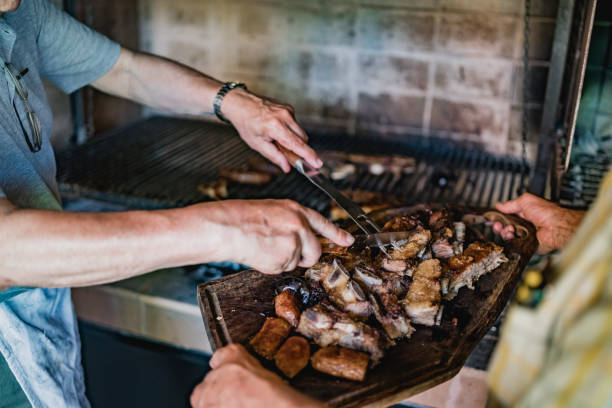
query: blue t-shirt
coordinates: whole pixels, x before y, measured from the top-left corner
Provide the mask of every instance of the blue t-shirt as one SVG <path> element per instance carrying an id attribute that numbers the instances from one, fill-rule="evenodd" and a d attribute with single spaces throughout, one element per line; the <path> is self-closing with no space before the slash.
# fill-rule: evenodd
<path id="1" fill-rule="evenodd" d="M 55 177 L 56 169 L 54 155 L 49 138 L 52 130 L 52 115 L 41 80 L 45 78 L 66 92 L 71 92 L 101 77 L 111 69 L 119 56 L 120 46 L 76 21 L 46 0 L 23 0 L 18 10 L 0 15 L 0 197 L 5 197 L 16 207 L 56 210 L 62 210 Z M 0 352 L 32 405 L 37 406 L 89 406 L 84 391 L 78 332 L 69 289 L 11 288 L 0 292 Z M 28 68 L 29 72 L 20 80 L 28 92 L 28 103 L 38 118 L 43 137 L 42 149 L 35 153 L 30 151 L 21 127 L 30 132 L 25 109 L 5 68 L 5 63 L 9 63 L 18 71 Z M 1 241 L 6 242 L 12 237 L 2 236 Z"/>

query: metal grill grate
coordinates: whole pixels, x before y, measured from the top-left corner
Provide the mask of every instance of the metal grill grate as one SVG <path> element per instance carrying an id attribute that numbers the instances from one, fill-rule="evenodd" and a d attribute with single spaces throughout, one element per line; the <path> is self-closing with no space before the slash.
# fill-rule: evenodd
<path id="1" fill-rule="evenodd" d="M 199 184 L 217 179 L 219 168 L 239 167 L 249 155 L 256 155 L 236 135 L 235 131 L 227 126 L 189 120 L 155 117 L 134 124 L 58 154 L 58 178 L 63 195 L 82 197 L 123 204 L 133 208 L 157 208 L 181 206 L 206 200 L 197 188 Z M 337 183 L 340 189 L 358 189 L 391 193 L 407 204 L 415 202 L 450 202 L 486 206 L 515 197 L 520 178 L 521 162 L 513 158 L 497 157 L 470 149 L 460 148 L 457 144 L 439 139 L 408 137 L 403 141 L 375 140 L 334 135 L 311 135 L 311 143 L 317 150 L 344 151 L 376 155 L 406 155 L 416 158 L 415 171 L 399 176 L 388 173 L 376 177 L 365 171 L 352 181 L 344 180 Z M 276 177 L 269 183 L 262 186 L 228 184 L 229 198 L 290 198 L 325 214 L 329 209 L 329 199 L 295 171 L 290 174 Z"/>

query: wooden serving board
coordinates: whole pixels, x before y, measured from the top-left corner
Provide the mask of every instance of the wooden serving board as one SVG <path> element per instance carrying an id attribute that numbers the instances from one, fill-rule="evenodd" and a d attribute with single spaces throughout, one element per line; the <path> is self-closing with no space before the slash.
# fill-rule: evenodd
<path id="1" fill-rule="evenodd" d="M 451 378 L 458 372 L 473 349 L 494 323 L 511 297 L 520 278 L 521 272 L 537 248 L 535 230 L 531 224 L 517 217 L 506 216 L 508 220 L 527 233 L 505 243 L 504 248 L 508 261 L 478 281 L 473 291 L 463 287 L 452 302 L 446 304 L 440 326 L 433 328 L 415 325 L 416 331 L 408 340 L 400 341 L 397 346 L 387 350 L 380 364 L 369 370 L 365 381 L 359 382 L 340 379 L 315 371 L 310 365 L 289 382 L 300 391 L 336 407 L 386 406 L 432 387 Z M 199 301 L 206 328 L 213 350 L 231 343 L 241 343 L 248 347 L 248 341 L 261 327 L 266 317 L 275 316 L 273 302 L 277 285 L 286 274 L 273 276 L 262 274 L 254 270 L 248 270 L 198 286 Z M 410 212 L 414 207 L 379 211 L 370 215 L 379 223 L 398 214 Z M 477 215 L 490 211 L 483 209 L 466 209 L 469 213 Z M 273 363 L 259 359 L 266 367 L 275 370 Z M 300 275 L 303 271 L 295 271 L 290 274 Z"/>

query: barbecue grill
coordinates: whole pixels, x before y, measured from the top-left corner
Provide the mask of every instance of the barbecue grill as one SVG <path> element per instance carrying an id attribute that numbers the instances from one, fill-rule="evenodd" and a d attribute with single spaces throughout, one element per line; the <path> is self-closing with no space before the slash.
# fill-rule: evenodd
<path id="1" fill-rule="evenodd" d="M 182 206 L 209 200 L 197 190 L 198 185 L 218 180 L 220 168 L 235 168 L 246 162 L 249 156 L 258 155 L 246 146 L 231 127 L 214 123 L 163 117 L 153 117 L 128 126 L 58 154 L 58 179 L 62 193 L 68 197 L 82 197 L 122 204 L 129 207 L 147 209 Z M 445 140 L 406 136 L 399 141 L 391 141 L 326 134 L 311 134 L 311 144 L 316 150 L 361 153 L 371 155 L 403 155 L 415 158 L 415 168 L 406 169 L 403 174 L 384 173 L 380 175 L 370 174 L 367 168 L 358 168 L 356 175 L 337 182 L 337 188 L 349 190 L 357 189 L 391 194 L 404 204 L 434 201 L 486 206 L 516 197 L 524 167 L 521 161 L 510 157 L 499 157 Z M 257 186 L 234 183 L 228 185 L 229 198 L 246 199 L 273 198 L 289 198 L 325 214 L 330 210 L 330 199 L 296 172 L 286 175 L 277 176 L 269 183 Z"/>

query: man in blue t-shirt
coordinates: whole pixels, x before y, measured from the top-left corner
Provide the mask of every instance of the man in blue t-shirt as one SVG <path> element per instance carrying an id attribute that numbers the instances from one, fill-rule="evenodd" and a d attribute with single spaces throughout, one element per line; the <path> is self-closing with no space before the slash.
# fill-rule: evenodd
<path id="1" fill-rule="evenodd" d="M 290 201 L 263 200 L 257 201 L 232 200 L 194 205 L 185 208 L 160 211 L 135 211 L 107 214 L 63 213 L 55 177 L 56 166 L 49 138 L 52 128 L 52 117 L 41 79 L 45 78 L 67 93 L 89 84 L 104 92 L 176 113 L 200 115 L 213 112 L 231 122 L 246 143 L 286 171 L 291 168 L 275 143 L 282 145 L 316 168 L 323 164 L 307 143 L 306 134 L 295 121 L 292 108 L 251 94 L 241 84 L 221 82 L 170 60 L 129 51 L 71 18 L 46 0 L 0 0 L 0 402 L 0 406 L 89 406 L 84 391 L 79 339 L 68 287 L 106 283 L 171 266 L 228 260 L 250 265 L 264 272 L 275 273 L 313 264 L 319 259 L 320 247 L 314 233 L 319 233 L 341 245 L 350 245 L 352 237 L 315 212 Z"/>

